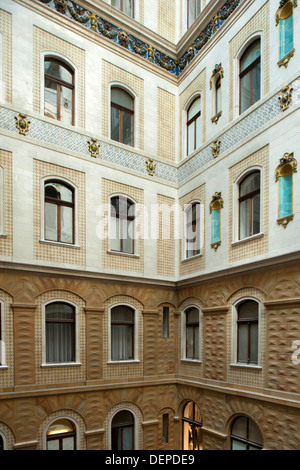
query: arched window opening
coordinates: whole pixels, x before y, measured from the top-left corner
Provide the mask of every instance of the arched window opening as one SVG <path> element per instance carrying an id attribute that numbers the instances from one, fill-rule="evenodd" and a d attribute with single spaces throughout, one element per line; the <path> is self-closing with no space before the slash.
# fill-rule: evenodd
<path id="1" fill-rule="evenodd" d="M 112 421 L 111 428 L 112 446 L 112 450 L 134 450 L 134 418 L 131 412 L 126 410 L 122 410 L 115 415 Z"/>
<path id="2" fill-rule="evenodd" d="M 259 306 L 257 302 L 253 300 L 246 300 L 237 306 L 237 359 L 238 363 L 257 365 L 258 363 L 258 346 L 259 324 Z"/>
<path id="3" fill-rule="evenodd" d="M 182 444 L 183 450 L 203 450 L 203 441 L 201 428 L 202 426 L 202 422 L 200 410 L 198 406 L 194 402 L 190 401 L 185 405 L 183 412 L 182 421 L 183 424 L 182 435 L 183 440 Z"/>
<path id="4" fill-rule="evenodd" d="M 199 311 L 196 307 L 192 307 L 187 310 L 185 314 L 186 324 L 185 322 L 186 336 L 186 358 L 191 359 L 199 359 L 200 352 L 199 343 Z"/>
<path id="5" fill-rule="evenodd" d="M 45 184 L 45 239 L 51 241 L 61 242 L 70 244 L 74 244 L 74 190 L 67 185 L 58 181 L 47 181 Z"/>
<path id="6" fill-rule="evenodd" d="M 261 433 L 258 427 L 255 422 L 251 419 L 245 416 L 240 416 L 235 419 L 232 424 L 231 431 L 231 450 L 261 450 L 263 447 L 263 441 Z"/>
<path id="7" fill-rule="evenodd" d="M 187 151 L 188 155 L 193 152 L 200 147 L 201 143 L 201 99 L 199 95 L 191 104 L 188 109 L 187 114 Z"/>
<path id="8" fill-rule="evenodd" d="M 239 239 L 243 239 L 250 236 L 260 233 L 260 171 L 254 171 L 245 177 L 239 184 Z"/>
<path id="9" fill-rule="evenodd" d="M 46 306 L 45 312 L 46 312 L 45 318 L 46 324 L 46 363 L 58 363 L 75 362 L 75 308 L 71 305 L 61 302 L 52 302 Z"/>
<path id="10" fill-rule="evenodd" d="M 131 95 L 121 88 L 117 87 L 111 87 L 111 139 L 128 145 L 133 146 L 134 144 L 134 100 Z"/>
<path id="11" fill-rule="evenodd" d="M 185 218 L 186 216 L 185 225 L 186 232 L 185 241 L 185 258 L 189 258 L 196 255 L 200 254 L 200 215 L 201 206 L 199 202 L 195 202 L 188 205 L 185 211 Z"/>
<path id="12" fill-rule="evenodd" d="M 243 54 L 240 60 L 240 112 L 242 113 L 258 101 L 261 97 L 261 43 L 260 39 L 256 39 L 246 50 Z"/>
<path id="13" fill-rule="evenodd" d="M 125 196 L 115 196 L 111 198 L 110 207 L 111 212 L 110 225 L 110 247 L 111 251 L 121 252 L 123 253 L 134 254 L 135 246 L 135 227 L 136 207 L 135 203 Z"/>
<path id="14" fill-rule="evenodd" d="M 54 58 L 46 57 L 44 64 L 44 76 L 45 80 L 44 95 L 44 115 L 50 117 L 67 124 L 74 125 L 74 71 L 66 64 L 61 60 Z"/>
<path id="15" fill-rule="evenodd" d="M 130 360 L 134 359 L 134 310 L 126 305 L 118 306 L 111 309 L 111 360 L 114 361 Z"/>
<path id="16" fill-rule="evenodd" d="M 48 427 L 47 434 L 47 450 L 76 450 L 76 432 L 74 424 L 68 419 L 61 418 L 55 421 Z"/>

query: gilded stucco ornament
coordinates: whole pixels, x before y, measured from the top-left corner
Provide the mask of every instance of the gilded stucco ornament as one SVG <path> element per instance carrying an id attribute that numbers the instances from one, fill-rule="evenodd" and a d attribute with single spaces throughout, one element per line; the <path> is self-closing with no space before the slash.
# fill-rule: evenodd
<path id="1" fill-rule="evenodd" d="M 224 77 L 224 70 L 221 63 L 220 64 L 216 64 L 214 70 L 213 69 L 212 75 L 210 81 L 210 89 L 212 89 L 213 81 L 216 76 L 220 76 L 221 79 L 225 78 Z"/>
<path id="2" fill-rule="evenodd" d="M 88 141 L 89 149 L 89 151 L 92 157 L 97 158 L 98 154 L 99 156 L 100 145 L 97 139 L 93 139 L 93 138 Z"/>
<path id="3" fill-rule="evenodd" d="M 214 141 L 212 145 L 212 153 L 214 158 L 217 158 L 218 157 L 220 152 L 220 148 L 221 142 L 218 139 L 214 140 Z"/>
<path id="4" fill-rule="evenodd" d="M 283 226 L 285 230 L 289 222 L 293 220 L 294 219 L 294 215 L 292 214 L 289 215 L 282 218 L 278 219 L 277 220 L 278 225 L 283 225 Z"/>
<path id="5" fill-rule="evenodd" d="M 152 176 L 155 174 L 156 166 L 156 165 L 153 160 L 149 158 L 146 162 L 146 164 L 147 170 L 149 175 Z"/>
<path id="6" fill-rule="evenodd" d="M 209 206 L 210 208 L 210 213 L 212 213 L 212 210 L 218 208 L 223 208 L 224 202 L 224 201 L 221 195 L 221 192 L 215 192 L 213 196 Z"/>
<path id="7" fill-rule="evenodd" d="M 279 160 L 279 164 L 276 169 L 275 172 L 275 181 L 277 182 L 279 179 L 282 168 L 287 164 L 289 164 L 292 168 L 293 172 L 296 173 L 297 171 L 297 161 L 294 157 L 294 153 L 285 153 L 281 159 Z"/>
<path id="8" fill-rule="evenodd" d="M 126 32 L 125 31 L 121 31 L 119 34 L 119 41 L 121 46 L 126 47 L 127 47 L 129 40 L 129 38 Z"/>
<path id="9" fill-rule="evenodd" d="M 28 119 L 27 115 L 23 114 L 20 113 L 19 115 L 15 117 L 16 122 L 16 126 L 19 131 L 19 134 L 24 135 L 26 135 L 27 132 L 29 132 L 29 126 L 31 122 Z"/>
<path id="10" fill-rule="evenodd" d="M 281 109 L 284 111 L 289 108 L 290 104 L 292 100 L 292 96 L 293 88 L 291 88 L 288 86 L 285 86 L 281 92 L 281 95 L 278 97 L 280 104 Z"/>
<path id="11" fill-rule="evenodd" d="M 298 5 L 298 1 L 296 0 L 281 0 L 279 3 L 279 7 L 277 11 L 275 17 L 276 21 L 276 25 L 277 27 L 280 22 L 282 10 L 285 6 L 287 3 L 291 3 L 292 7 L 296 8 Z"/>

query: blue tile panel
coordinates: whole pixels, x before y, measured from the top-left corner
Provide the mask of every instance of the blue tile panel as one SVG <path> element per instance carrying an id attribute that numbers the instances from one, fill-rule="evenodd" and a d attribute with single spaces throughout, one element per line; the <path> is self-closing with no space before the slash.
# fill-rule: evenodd
<path id="1" fill-rule="evenodd" d="M 83 134 L 34 117 L 28 116 L 30 122 L 29 131 L 26 136 L 22 136 L 25 140 L 30 137 L 35 140 L 37 144 L 53 146 L 66 153 L 70 151 L 75 152 L 80 155 L 87 156 L 92 159 L 89 152 L 88 143 L 91 137 L 87 134 Z M 256 133 L 266 124 L 283 113 L 278 98 L 282 94 L 278 93 L 235 124 L 218 137 L 220 143 L 220 156 L 228 151 L 245 139 Z M 188 160 L 177 167 L 166 162 L 155 161 L 156 165 L 155 177 L 175 185 L 179 184 L 199 173 L 203 166 L 214 160 L 212 152 L 212 144 L 210 143 Z M 132 170 L 142 175 L 148 176 L 146 164 L 148 157 L 124 148 L 102 141 L 99 136 L 100 150 L 98 158 L 104 162 L 110 163 L 121 169 Z M 4 129 L 13 133 L 18 133 L 15 118 L 18 113 L 0 105 L 0 128 Z M 290 85 L 293 90 L 291 106 L 300 102 L 300 77 Z"/>
<path id="2" fill-rule="evenodd" d="M 119 45 L 162 68 L 173 75 L 178 76 L 205 45 L 213 36 L 235 10 L 243 0 L 227 0 L 209 23 L 205 27 L 190 46 L 188 50 L 179 58 L 170 57 L 149 44 L 142 41 L 131 34 L 121 29 L 71 0 L 37 0 L 53 10 L 78 23 L 99 35 Z"/>

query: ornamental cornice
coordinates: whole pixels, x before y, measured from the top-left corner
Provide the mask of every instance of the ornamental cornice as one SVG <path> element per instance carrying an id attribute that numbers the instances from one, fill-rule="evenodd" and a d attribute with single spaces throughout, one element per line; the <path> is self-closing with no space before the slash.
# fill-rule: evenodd
<path id="1" fill-rule="evenodd" d="M 200 27 L 196 36 L 192 43 L 188 45 L 186 50 L 177 55 L 172 52 L 169 48 L 160 47 L 150 41 L 143 38 L 139 31 L 134 32 L 134 21 L 129 21 L 129 26 L 118 23 L 117 18 L 112 18 L 99 9 L 100 17 L 94 9 L 89 7 L 90 3 L 82 1 L 81 4 L 77 1 L 69 0 L 35 0 L 35 2 L 40 4 L 84 28 L 134 54 L 148 62 L 157 66 L 172 75 L 178 77 L 201 50 L 211 39 L 244 0 L 228 0 L 223 3 L 222 7 L 215 11 L 213 16 L 206 18 L 204 28 Z M 169 41 L 163 41 L 166 45 Z"/>

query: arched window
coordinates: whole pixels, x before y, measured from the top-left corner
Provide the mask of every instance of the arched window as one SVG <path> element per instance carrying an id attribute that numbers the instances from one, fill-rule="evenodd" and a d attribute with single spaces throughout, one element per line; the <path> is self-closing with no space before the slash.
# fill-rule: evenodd
<path id="1" fill-rule="evenodd" d="M 183 439 L 182 446 L 183 450 L 203 450 L 203 441 L 201 428 L 202 426 L 202 422 L 200 410 L 198 406 L 194 402 L 190 401 L 185 406 L 183 412 L 182 420 L 183 426 L 182 435 Z"/>
<path id="2" fill-rule="evenodd" d="M 52 302 L 45 307 L 46 338 L 46 363 L 58 363 L 75 362 L 75 307 L 69 304 L 61 302 Z"/>
<path id="3" fill-rule="evenodd" d="M 125 305 L 120 305 L 122 306 L 117 306 L 111 309 L 111 360 L 114 361 L 130 360 L 134 359 L 134 332 L 135 318 L 133 309 Z"/>
<path id="4" fill-rule="evenodd" d="M 186 344 L 186 352 L 185 357 L 188 359 L 199 359 L 200 354 L 199 335 L 199 309 L 193 307 L 186 310 L 185 315 L 185 330 L 186 336 L 185 340 Z"/>
<path id="5" fill-rule="evenodd" d="M 74 190 L 69 186 L 59 181 L 45 181 L 45 239 L 47 240 L 72 244 L 74 243 Z"/>
<path id="6" fill-rule="evenodd" d="M 110 203 L 110 247 L 111 251 L 133 254 L 135 249 L 135 245 L 134 241 L 135 235 L 135 214 L 136 210 L 135 203 L 125 196 L 112 196 Z"/>
<path id="7" fill-rule="evenodd" d="M 44 115 L 63 122 L 67 124 L 74 125 L 74 71 L 66 64 L 61 60 L 56 58 L 46 57 L 44 64 L 44 75 L 45 79 L 44 94 Z"/>
<path id="8" fill-rule="evenodd" d="M 187 0 L 187 28 L 188 28 L 193 24 L 196 19 L 200 14 L 201 10 L 201 0 Z"/>
<path id="9" fill-rule="evenodd" d="M 4 449 L 4 441 L 0 433 L 0 451 L 3 451 Z"/>
<path id="10" fill-rule="evenodd" d="M 258 365 L 258 351 L 259 347 L 258 343 L 259 325 L 259 306 L 257 302 L 253 300 L 245 300 L 237 306 L 237 363 Z"/>
<path id="11" fill-rule="evenodd" d="M 134 417 L 130 411 L 126 410 L 122 410 L 117 413 L 114 417 L 112 421 L 111 428 L 111 434 L 112 450 L 134 450 Z"/>
<path id="12" fill-rule="evenodd" d="M 134 17 L 134 0 L 111 0 L 111 5 L 121 11 L 127 15 L 131 17 Z"/>
<path id="13" fill-rule="evenodd" d="M 260 39 L 256 39 L 246 50 L 243 54 L 240 60 L 240 112 L 242 113 L 255 103 L 261 98 L 261 43 Z"/>
<path id="14" fill-rule="evenodd" d="M 260 171 L 254 171 L 246 176 L 239 184 L 239 238 L 242 239 L 256 234 L 260 232 Z"/>
<path id="15" fill-rule="evenodd" d="M 198 201 L 193 203 L 189 204 L 185 210 L 185 258 L 189 258 L 196 255 L 200 254 L 200 219 L 201 205 Z"/>
<path id="16" fill-rule="evenodd" d="M 235 419 L 232 424 L 231 431 L 231 450 L 261 450 L 263 447 L 263 439 L 260 431 L 258 427 L 255 422 L 251 419 L 245 416 L 240 416 Z"/>
<path id="17" fill-rule="evenodd" d="M 74 424 L 69 420 L 64 418 L 60 418 L 55 421 L 48 427 L 47 432 L 47 450 L 76 450 L 76 430 Z"/>
<path id="18" fill-rule="evenodd" d="M 201 99 L 199 95 L 197 98 L 195 98 L 189 107 L 187 113 L 187 151 L 188 155 L 200 147 L 201 143 Z"/>
<path id="19" fill-rule="evenodd" d="M 134 144 L 134 100 L 130 94 L 125 91 L 121 88 L 117 87 L 111 87 L 111 139 L 128 145 L 133 146 Z"/>

